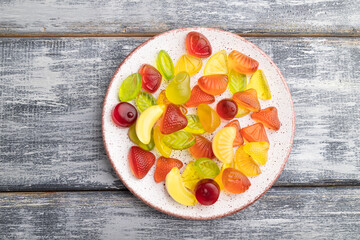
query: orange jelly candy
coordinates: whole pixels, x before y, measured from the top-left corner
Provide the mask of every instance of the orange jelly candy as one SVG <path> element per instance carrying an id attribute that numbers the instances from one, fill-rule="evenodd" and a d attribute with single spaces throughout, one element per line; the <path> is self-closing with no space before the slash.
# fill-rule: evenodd
<path id="1" fill-rule="evenodd" d="M 155 182 L 159 183 L 165 180 L 166 176 L 170 171 L 173 167 L 182 168 L 183 164 L 180 160 L 173 158 L 166 158 L 162 156 L 157 160 L 156 167 L 154 177 Z"/>
<path id="2" fill-rule="evenodd" d="M 233 100 L 241 107 L 245 108 L 253 112 L 259 112 L 261 108 L 260 104 L 257 97 L 257 93 L 255 89 L 249 89 L 244 91 L 235 93 L 233 96 Z"/>
<path id="3" fill-rule="evenodd" d="M 258 122 L 259 122 L 263 123 L 264 126 L 268 128 L 276 131 L 280 129 L 280 126 L 281 124 L 278 117 L 278 112 L 276 108 L 277 107 L 269 107 L 267 108 L 262 110 L 256 113 L 251 114 L 251 118 Z"/>
<path id="4" fill-rule="evenodd" d="M 242 136 L 241 133 L 241 128 L 238 120 L 234 120 L 230 122 L 223 127 L 235 127 L 236 129 L 236 136 L 234 141 L 233 144 L 234 147 L 238 146 L 243 145 L 244 141 Z"/>
<path id="5" fill-rule="evenodd" d="M 211 95 L 219 95 L 223 93 L 227 89 L 228 81 L 228 77 L 227 75 L 217 74 L 215 75 L 209 75 L 203 76 L 198 79 L 198 84 L 201 89 L 202 90 L 207 93 Z"/>
<path id="6" fill-rule="evenodd" d="M 224 186 L 225 190 L 226 190 L 231 193 L 239 194 L 244 192 L 250 188 L 251 184 L 249 180 L 244 174 L 237 170 L 233 168 L 227 168 L 223 171 L 222 178 L 222 182 Z"/>
<path id="7" fill-rule="evenodd" d="M 207 139 L 204 137 L 199 135 L 195 135 L 196 140 L 195 144 L 191 147 L 190 146 L 189 150 L 191 154 L 195 159 L 204 158 L 208 158 L 213 159 L 215 156 L 212 149 L 212 142 Z"/>
<path id="8" fill-rule="evenodd" d="M 200 88 L 197 84 L 196 87 L 195 85 L 191 91 L 191 95 L 190 98 L 185 104 L 186 107 L 195 107 L 202 103 L 209 104 L 215 102 L 215 97 L 212 95 L 206 93 L 202 90 Z"/>
<path id="9" fill-rule="evenodd" d="M 239 51 L 234 50 L 229 54 L 228 59 L 230 67 L 238 72 L 246 74 L 250 74 L 254 73 L 258 69 L 259 63 L 259 62 L 252 58 L 244 54 L 239 52 Z"/>
<path id="10" fill-rule="evenodd" d="M 265 141 L 269 143 L 269 141 L 264 127 L 262 123 L 257 123 L 241 129 L 241 133 L 247 142 L 260 142 Z"/>
<path id="11" fill-rule="evenodd" d="M 212 133 L 213 132 L 220 126 L 221 122 L 221 120 L 219 116 L 216 111 L 206 104 L 200 104 L 197 109 L 197 113 L 199 117 L 200 122 L 206 132 Z"/>

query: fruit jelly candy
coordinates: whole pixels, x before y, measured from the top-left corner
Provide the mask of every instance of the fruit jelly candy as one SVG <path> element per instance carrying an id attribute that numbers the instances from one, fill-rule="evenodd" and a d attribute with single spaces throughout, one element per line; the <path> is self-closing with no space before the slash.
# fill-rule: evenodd
<path id="1" fill-rule="evenodd" d="M 212 55 L 212 48 L 210 43 L 208 39 L 202 34 L 198 32 L 189 32 L 186 37 L 186 49 L 187 53 L 196 57 L 202 58 L 206 58 Z"/>
<path id="2" fill-rule="evenodd" d="M 162 76 L 158 70 L 154 67 L 148 64 L 144 64 L 140 67 L 139 72 L 142 78 L 142 88 L 146 91 L 150 93 L 154 93 L 160 86 L 162 78 Z"/>
<path id="3" fill-rule="evenodd" d="M 242 136 L 241 133 L 241 129 L 240 124 L 238 120 L 234 120 L 225 125 L 225 127 L 235 127 L 236 129 L 236 135 L 235 139 L 233 143 L 233 147 L 234 147 L 238 146 L 243 145 L 244 141 Z"/>
<path id="4" fill-rule="evenodd" d="M 171 103 L 166 97 L 166 90 L 162 90 L 159 95 L 157 101 L 158 104 L 162 104 L 167 105 Z M 186 115 L 187 113 L 187 108 L 183 105 L 179 105 L 180 108 L 183 114 Z"/>
<path id="5" fill-rule="evenodd" d="M 210 141 L 204 137 L 199 135 L 195 135 L 196 141 L 194 145 L 188 149 L 191 154 L 195 159 L 202 158 L 208 158 L 212 159 L 216 157 L 215 156 L 212 149 L 212 142 Z"/>
<path id="6" fill-rule="evenodd" d="M 254 59 L 244 54 L 239 52 L 239 51 L 234 50 L 229 54 L 228 59 L 230 68 L 234 69 L 235 70 L 240 73 L 248 74 L 252 74 L 253 73 L 258 69 L 259 63 Z"/>
<path id="7" fill-rule="evenodd" d="M 167 105 L 166 109 L 161 119 L 160 126 L 160 130 L 162 134 L 169 134 L 180 130 L 185 128 L 187 126 L 188 122 L 187 118 L 182 113 L 180 109 L 177 105 L 173 104 L 168 104 L 170 105 Z"/>
<path id="8" fill-rule="evenodd" d="M 154 105 L 157 105 L 156 99 L 150 94 L 146 92 L 142 91 L 143 92 L 140 92 L 136 98 L 136 105 L 140 112 L 142 112 L 146 110 L 148 108 Z"/>
<path id="9" fill-rule="evenodd" d="M 234 127 L 225 127 L 217 132 L 213 138 L 212 147 L 214 154 L 217 158 L 219 160 L 224 163 L 231 163 L 233 160 L 234 156 L 233 143 L 236 137 L 236 128 Z"/>
<path id="10" fill-rule="evenodd" d="M 194 145 L 196 140 L 194 136 L 192 134 L 182 130 L 163 136 L 163 142 L 169 147 L 176 150 L 181 150 L 186 149 Z"/>
<path id="11" fill-rule="evenodd" d="M 214 102 L 215 102 L 215 97 L 212 95 L 206 93 L 197 85 L 195 85 L 191 91 L 191 95 L 190 98 L 185 104 L 186 107 L 195 107 L 202 103 L 206 104 L 210 104 Z"/>
<path id="12" fill-rule="evenodd" d="M 229 76 L 229 82 L 228 87 L 231 93 L 234 94 L 237 92 L 242 91 L 244 91 L 247 85 L 247 78 L 245 74 L 239 73 L 234 70 L 231 70 Z"/>
<path id="13" fill-rule="evenodd" d="M 209 75 L 203 76 L 198 79 L 198 84 L 201 89 L 202 90 L 207 93 L 211 95 L 219 95 L 225 92 L 226 89 L 228 84 L 228 77 L 227 75 L 223 75 L 220 74 L 216 75 Z"/>
<path id="14" fill-rule="evenodd" d="M 163 77 L 168 81 L 170 81 L 174 76 L 174 65 L 172 60 L 168 54 L 165 50 L 161 50 L 158 55 L 156 61 L 157 68 Z"/>
<path id="15" fill-rule="evenodd" d="M 228 74 L 228 63 L 227 54 L 225 50 L 221 50 L 210 57 L 206 64 L 204 68 L 204 75 L 224 74 L 224 75 Z"/>
<path id="16" fill-rule="evenodd" d="M 135 125 L 134 123 L 132 126 L 130 126 L 128 133 L 128 135 L 131 141 L 136 144 L 143 149 L 149 151 L 153 149 L 155 145 L 154 142 L 153 138 L 151 138 L 151 140 L 149 144 L 143 144 L 138 138 L 136 134 Z"/>
<path id="17" fill-rule="evenodd" d="M 278 112 L 276 107 L 269 107 L 267 108 L 262 110 L 256 113 L 252 113 L 251 116 L 252 119 L 258 122 L 264 123 L 263 124 L 264 126 L 268 128 L 276 131 L 280 129 L 280 126 L 281 124 L 278 117 Z"/>
<path id="18" fill-rule="evenodd" d="M 206 132 L 203 128 L 200 121 L 199 117 L 196 115 L 192 114 L 190 115 L 186 115 L 187 121 L 188 119 L 188 123 L 184 130 L 190 133 L 197 134 L 202 134 Z"/>
<path id="19" fill-rule="evenodd" d="M 182 180 L 186 188 L 187 188 L 192 191 L 195 189 L 197 183 L 202 179 L 203 179 L 196 170 L 194 166 L 194 161 L 190 161 L 186 166 L 182 174 Z"/>
<path id="20" fill-rule="evenodd" d="M 140 115 L 136 123 L 136 133 L 140 141 L 145 144 L 149 144 L 151 139 L 151 135 L 152 129 L 156 122 L 162 115 L 165 109 L 165 105 L 155 105 L 148 108 L 143 112 Z"/>
<path id="21" fill-rule="evenodd" d="M 241 133 L 244 139 L 248 142 L 258 142 L 265 141 L 269 143 L 269 141 L 264 127 L 262 123 L 257 123 L 241 129 Z"/>
<path id="22" fill-rule="evenodd" d="M 182 168 L 183 164 L 180 160 L 173 158 L 166 158 L 162 156 L 160 157 L 159 157 L 156 163 L 155 173 L 154 174 L 154 179 L 157 183 L 161 182 L 165 180 L 166 176 L 171 170 L 174 167 L 176 167 L 180 169 Z"/>
<path id="23" fill-rule="evenodd" d="M 226 190 L 231 193 L 239 194 L 244 192 L 248 190 L 251 185 L 251 184 L 248 178 L 243 174 L 239 171 L 233 168 L 228 168 L 223 171 L 222 178 L 222 182 L 224 186 L 225 190 Z"/>
<path id="24" fill-rule="evenodd" d="M 264 141 L 260 142 L 250 142 L 244 145 L 244 151 L 251 156 L 254 161 L 261 165 L 265 165 L 268 159 L 268 157 L 269 143 Z"/>
<path id="25" fill-rule="evenodd" d="M 186 72 L 191 76 L 195 75 L 198 71 L 199 72 L 202 66 L 202 60 L 199 58 L 190 55 L 184 54 L 186 55 L 181 56 L 175 66 L 175 75 L 179 73 L 180 72 Z"/>
<path id="26" fill-rule="evenodd" d="M 184 72 L 179 72 L 175 77 L 168 85 L 165 92 L 166 94 L 167 99 L 171 102 L 177 105 L 180 105 L 186 103 L 190 98 L 191 94 L 190 81 L 190 77 L 188 73 Z"/>
<path id="27" fill-rule="evenodd" d="M 221 99 L 223 100 L 219 101 L 216 107 L 216 110 L 219 115 L 222 119 L 229 120 L 233 119 L 237 114 L 238 113 L 238 109 L 237 105 L 233 100 L 229 99 Z"/>
<path id="28" fill-rule="evenodd" d="M 212 109 L 209 105 L 204 104 L 200 104 L 197 109 L 197 113 L 199 117 L 199 119 L 205 131 L 211 133 L 215 131 L 220 125 L 221 124 L 221 120 L 219 116 L 216 112 L 216 111 Z"/>
<path id="29" fill-rule="evenodd" d="M 247 89 L 255 89 L 257 92 L 258 98 L 264 100 L 268 100 L 272 98 L 272 97 L 268 82 L 264 73 L 261 69 L 259 69 L 253 74 L 246 88 Z"/>
<path id="30" fill-rule="evenodd" d="M 261 108 L 260 104 L 258 100 L 256 90 L 252 89 L 249 89 L 244 91 L 235 93 L 233 96 L 233 100 L 241 107 L 245 108 L 253 112 L 259 112 Z"/>
<path id="31" fill-rule="evenodd" d="M 132 146 L 130 149 L 128 156 L 128 160 L 129 162 L 130 168 L 134 176 L 140 179 L 141 179 L 146 176 L 146 175 L 149 171 L 155 162 L 155 158 L 154 154 L 141 148 L 137 146 Z"/>
<path id="32" fill-rule="evenodd" d="M 156 148 L 160 153 L 162 155 L 167 158 L 169 158 L 172 152 L 172 149 L 165 145 L 162 140 L 164 136 L 161 132 L 159 126 L 155 126 L 153 133 L 153 137 Z"/>
<path id="33" fill-rule="evenodd" d="M 121 102 L 127 102 L 136 98 L 136 97 L 140 91 L 142 86 L 142 81 L 141 76 L 139 73 L 136 73 L 129 75 L 122 83 L 119 90 L 119 98 Z"/>
<path id="34" fill-rule="evenodd" d="M 251 157 L 251 156 L 244 151 L 244 146 L 240 146 L 236 151 L 235 154 L 235 158 L 234 160 L 235 164 L 235 168 L 241 172 L 245 175 L 249 177 L 253 177 L 259 175 L 261 172 L 261 170 L 258 165 Z"/>

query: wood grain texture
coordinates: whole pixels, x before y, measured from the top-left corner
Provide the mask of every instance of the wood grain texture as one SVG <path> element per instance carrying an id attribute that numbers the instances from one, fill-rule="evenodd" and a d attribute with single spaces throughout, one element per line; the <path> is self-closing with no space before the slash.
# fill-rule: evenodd
<path id="1" fill-rule="evenodd" d="M 55 39 L 0 39 L 0 142 L 0 191 L 75 190 L 123 189 L 106 156 L 101 138 L 101 114 L 103 98 L 108 84 L 115 70 L 126 55 L 147 38 L 100 38 L 78 39 L 59 38 Z M 360 101 L 360 48 L 359 38 L 247 38 L 269 54 L 286 78 L 293 96 L 296 115 L 296 129 L 294 146 L 286 167 L 275 186 L 310 186 L 359 185 L 360 155 L 359 137 L 360 113 L 358 105 Z"/>
<path id="2" fill-rule="evenodd" d="M 202 26 L 219 28 L 247 35 L 255 34 L 274 35 L 315 35 L 360 36 L 360 4 L 358 0 L 353 1 L 325 0 L 294 0 L 290 1 L 284 0 L 273 1 L 265 0 L 237 1 L 215 0 L 205 1 L 198 0 L 174 1 L 169 0 L 161 1 L 146 0 L 142 1 L 93 0 L 87 1 L 82 0 L 76 1 L 68 0 L 64 1 L 48 0 L 8 0 L 0 2 L 0 36 L 18 36 L 29 34 L 35 36 L 43 34 L 60 33 L 66 35 L 70 33 L 149 33 L 160 32 L 175 28 L 179 28 L 191 26 Z"/>
<path id="3" fill-rule="evenodd" d="M 67 239 L 72 238 L 111 239 L 358 239 L 360 232 L 360 188 L 354 187 L 352 188 L 312 188 L 296 189 L 292 188 L 272 189 L 253 205 L 238 213 L 221 219 L 206 221 L 192 221 L 175 218 L 152 209 L 126 191 L 117 192 L 36 193 L 0 193 L 0 233 L 3 239 L 36 238 L 46 239 L 53 238 Z"/>

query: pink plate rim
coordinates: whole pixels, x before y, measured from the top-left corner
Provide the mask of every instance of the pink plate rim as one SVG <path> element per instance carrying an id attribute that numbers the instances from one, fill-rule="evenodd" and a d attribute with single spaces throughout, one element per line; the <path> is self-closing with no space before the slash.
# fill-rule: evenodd
<path id="1" fill-rule="evenodd" d="M 272 186 L 276 181 L 284 169 L 292 149 L 295 132 L 295 115 L 294 106 L 291 94 L 285 79 L 276 65 L 268 55 L 258 47 L 254 44 L 246 39 L 236 34 L 223 30 L 214 28 L 204 27 L 185 27 L 187 28 L 182 28 L 170 30 L 156 35 L 150 38 L 135 48 L 121 63 L 116 70 L 109 83 L 105 96 L 103 105 L 102 118 L 102 136 L 105 149 L 107 155 L 111 164 L 117 175 L 125 186 L 130 192 L 149 206 L 159 211 L 175 217 L 192 220 L 205 220 L 216 219 L 228 216 L 240 211 L 246 208 L 255 202 L 267 192 Z M 230 211 L 224 214 L 219 215 L 210 217 L 194 217 L 184 216 L 177 214 L 172 213 L 157 207 L 139 196 L 133 189 L 126 184 L 121 175 L 116 169 L 113 161 L 110 156 L 105 138 L 104 120 L 104 116 L 106 101 L 109 91 L 110 87 L 121 67 L 128 59 L 131 56 L 136 53 L 138 49 L 139 49 L 145 45 L 149 42 L 164 34 L 167 34 L 172 32 L 187 31 L 195 31 L 205 29 L 212 31 L 224 33 L 234 35 L 241 40 L 246 42 L 259 51 L 270 63 L 275 69 L 280 76 L 286 90 L 289 94 L 291 102 L 291 106 L 293 117 L 292 124 L 293 124 L 291 140 L 290 139 L 291 144 L 287 155 L 277 175 L 273 181 L 266 188 L 263 193 L 253 200 L 248 202 L 245 206 Z"/>

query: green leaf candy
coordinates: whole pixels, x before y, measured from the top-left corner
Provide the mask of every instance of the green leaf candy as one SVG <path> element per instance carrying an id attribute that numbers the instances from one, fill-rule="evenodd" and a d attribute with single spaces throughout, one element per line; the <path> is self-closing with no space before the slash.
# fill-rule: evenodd
<path id="1" fill-rule="evenodd" d="M 246 90 L 245 89 L 247 84 L 247 79 L 246 75 L 235 71 L 236 70 L 231 70 L 230 74 L 229 75 L 229 82 L 228 86 L 231 93 L 234 94 L 237 92 Z"/>
<path id="2" fill-rule="evenodd" d="M 189 148 L 195 144 L 196 139 L 192 134 L 182 130 L 175 132 L 164 136 L 162 140 L 164 143 L 164 144 L 173 149 L 177 150 L 181 150 Z"/>
<path id="3" fill-rule="evenodd" d="M 165 50 L 161 50 L 158 55 L 156 61 L 157 68 L 163 77 L 168 81 L 170 81 L 174 76 L 174 65 L 172 60 L 168 54 Z"/>
<path id="4" fill-rule="evenodd" d="M 119 90 L 119 98 L 121 102 L 127 102 L 136 98 L 136 97 L 140 91 L 142 86 L 142 79 L 140 74 L 139 73 L 136 73 L 129 75 L 122 83 Z"/>
<path id="5" fill-rule="evenodd" d="M 186 166 L 182 174 L 182 180 L 185 187 L 193 191 L 194 191 L 195 188 L 198 182 L 202 179 L 203 179 L 195 169 L 194 165 L 194 161 L 190 161 Z"/>
<path id="6" fill-rule="evenodd" d="M 128 133 L 128 135 L 131 141 L 136 144 L 143 149 L 149 151 L 153 149 L 155 145 L 153 138 L 152 137 L 149 144 L 145 144 L 141 142 L 138 138 L 136 134 L 136 132 L 135 128 L 136 124 L 132 124 L 134 125 L 130 126 Z"/>
<path id="7" fill-rule="evenodd" d="M 220 170 L 217 164 L 212 160 L 208 158 L 200 158 L 195 161 L 194 166 L 195 169 L 201 177 L 208 178 L 213 178 L 217 176 L 220 172 Z"/>
<path id="8" fill-rule="evenodd" d="M 197 134 L 202 134 L 206 132 L 203 128 L 200 121 L 198 116 L 194 114 L 190 115 L 186 115 L 187 121 L 188 119 L 188 123 L 184 130 L 190 133 Z"/>
<path id="9" fill-rule="evenodd" d="M 146 111 L 145 110 L 149 107 L 150 107 L 154 105 L 157 105 L 157 102 L 155 98 L 150 94 L 146 92 L 142 91 L 136 98 L 136 105 L 140 112 Z"/>

